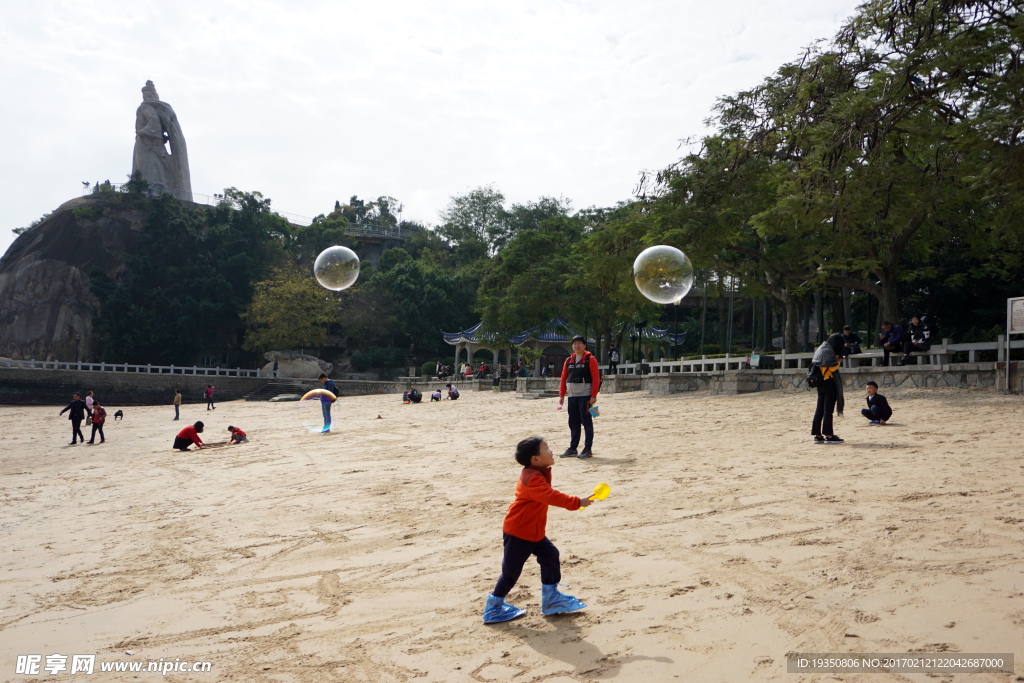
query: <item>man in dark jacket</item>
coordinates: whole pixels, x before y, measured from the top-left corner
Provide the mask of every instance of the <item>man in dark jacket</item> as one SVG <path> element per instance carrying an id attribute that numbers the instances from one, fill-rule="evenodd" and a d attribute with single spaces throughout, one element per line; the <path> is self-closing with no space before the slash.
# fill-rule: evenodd
<path id="1" fill-rule="evenodd" d="M 904 340 L 903 347 L 904 357 L 899 361 L 898 365 L 903 366 L 907 364 L 913 351 L 922 353 L 930 350 L 930 341 L 931 331 L 928 325 L 920 320 L 918 316 L 914 316 L 907 331 L 907 336 L 910 338 Z"/>
<path id="2" fill-rule="evenodd" d="M 848 356 L 862 353 L 861 345 L 862 341 L 860 337 L 855 333 L 852 330 L 851 326 L 847 325 L 843 327 L 843 335 L 845 343 L 845 350 L 843 355 L 848 357 Z"/>
<path id="3" fill-rule="evenodd" d="M 84 435 L 81 430 L 81 422 L 85 419 L 86 411 L 86 406 L 85 402 L 81 400 L 79 393 L 74 393 L 72 402 L 60 412 L 61 416 L 65 412 L 70 411 L 69 419 L 72 423 L 73 435 L 73 441 L 68 445 L 76 445 L 78 439 L 80 438 L 83 443 L 85 442 Z"/>
<path id="4" fill-rule="evenodd" d="M 884 332 L 879 334 L 880 339 L 883 352 L 883 366 L 889 366 L 889 359 L 890 353 L 901 351 L 904 339 L 904 335 L 902 327 L 898 325 L 893 325 L 890 321 L 886 321 L 881 325 Z"/>

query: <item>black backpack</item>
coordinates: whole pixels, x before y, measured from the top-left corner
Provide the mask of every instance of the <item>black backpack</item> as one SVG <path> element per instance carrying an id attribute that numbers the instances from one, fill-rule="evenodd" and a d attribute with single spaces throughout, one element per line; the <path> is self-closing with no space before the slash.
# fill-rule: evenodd
<path id="1" fill-rule="evenodd" d="M 813 365 L 809 368 L 806 379 L 806 382 L 808 389 L 820 387 L 823 384 L 824 380 L 820 367 Z"/>

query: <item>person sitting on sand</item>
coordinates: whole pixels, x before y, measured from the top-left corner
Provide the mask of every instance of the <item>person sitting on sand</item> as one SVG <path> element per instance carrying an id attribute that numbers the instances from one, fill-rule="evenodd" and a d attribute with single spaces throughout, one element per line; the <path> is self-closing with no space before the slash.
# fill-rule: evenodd
<path id="1" fill-rule="evenodd" d="M 182 451 L 188 451 L 190 445 L 194 443 L 200 450 L 205 447 L 198 434 L 203 432 L 204 424 L 202 421 L 197 421 L 194 425 L 186 427 L 175 437 L 173 448 Z"/>
<path id="2" fill-rule="evenodd" d="M 431 402 L 437 402 L 441 401 L 442 397 L 442 393 L 440 388 L 431 394 Z"/>
<path id="3" fill-rule="evenodd" d="M 403 402 L 408 404 L 409 403 L 417 403 L 421 402 L 422 398 L 422 394 L 419 390 L 412 386 L 409 391 L 403 393 Z"/>
<path id="4" fill-rule="evenodd" d="M 232 434 L 229 441 L 230 444 L 238 444 L 248 442 L 246 434 L 242 429 L 232 426 L 228 426 L 227 430 Z"/>
<path id="5" fill-rule="evenodd" d="M 451 383 L 446 384 L 446 388 L 448 392 L 447 400 L 457 400 L 460 394 L 457 388 L 452 385 Z"/>
<path id="6" fill-rule="evenodd" d="M 869 381 L 866 385 L 867 400 L 868 408 L 861 411 L 863 416 L 867 418 L 870 426 L 876 426 L 885 425 L 887 421 L 892 415 L 892 410 L 884 396 L 878 393 L 878 385 L 873 381 Z"/>

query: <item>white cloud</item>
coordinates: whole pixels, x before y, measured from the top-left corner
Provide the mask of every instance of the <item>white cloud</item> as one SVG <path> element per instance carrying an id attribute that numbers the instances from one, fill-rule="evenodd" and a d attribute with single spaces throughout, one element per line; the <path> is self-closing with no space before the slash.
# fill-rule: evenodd
<path id="1" fill-rule="evenodd" d="M 678 140 L 701 134 L 715 98 L 755 84 L 816 39 L 831 37 L 856 4 L 855 0 L 813 0 L 709 2 L 382 2 L 78 2 L 5 3 L 0 19 L 0 129 L 4 134 L 3 197 L 0 249 L 14 239 L 7 229 L 25 225 L 80 192 L 81 181 L 123 181 L 131 169 L 135 111 L 147 78 L 175 109 L 187 141 L 194 192 L 211 194 L 229 186 L 264 192 L 279 210 L 310 216 L 331 210 L 334 200 L 390 194 L 405 202 L 405 217 L 433 223 L 450 196 L 491 182 L 515 202 L 549 195 L 570 197 L 577 208 L 628 199 L 641 170 L 661 168 L 679 157 Z"/>

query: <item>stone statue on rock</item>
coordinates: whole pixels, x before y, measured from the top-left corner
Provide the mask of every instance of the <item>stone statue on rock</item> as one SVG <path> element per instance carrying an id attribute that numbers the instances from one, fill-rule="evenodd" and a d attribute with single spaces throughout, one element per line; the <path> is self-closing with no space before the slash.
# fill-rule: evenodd
<path id="1" fill-rule="evenodd" d="M 192 195 L 186 143 L 173 108 L 165 102 L 161 102 L 152 81 L 148 81 L 142 89 L 143 103 L 138 107 L 136 115 L 136 139 L 133 158 L 132 176 L 138 171 L 154 190 L 170 192 L 180 199 L 191 201 Z M 170 145 L 169 153 L 165 145 Z"/>

